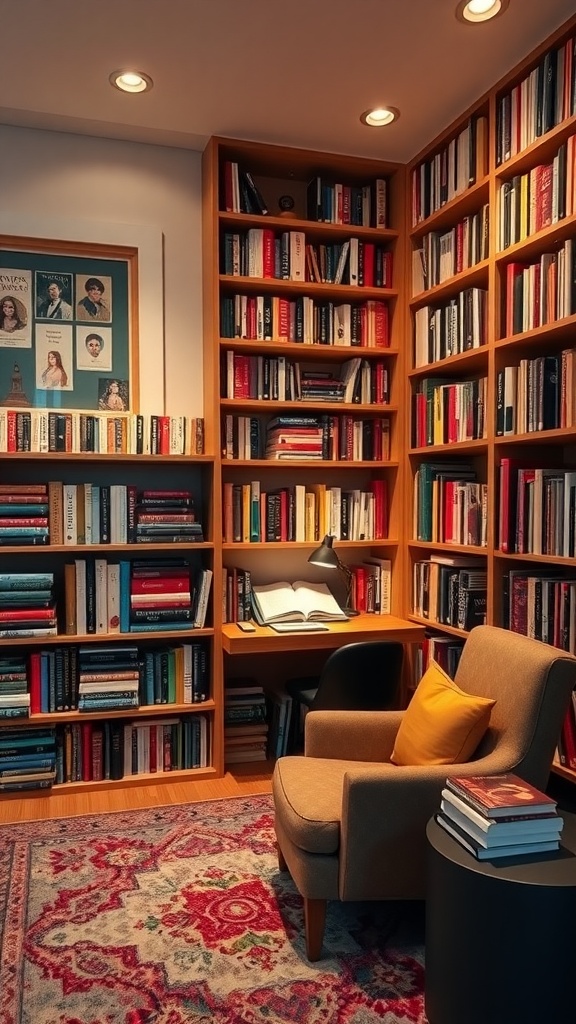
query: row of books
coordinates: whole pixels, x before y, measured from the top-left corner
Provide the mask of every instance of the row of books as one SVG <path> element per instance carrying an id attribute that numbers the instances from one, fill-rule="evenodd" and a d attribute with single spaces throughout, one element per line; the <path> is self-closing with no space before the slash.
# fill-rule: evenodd
<path id="1" fill-rule="evenodd" d="M 557 751 L 558 759 L 561 765 L 570 769 L 576 772 L 576 691 L 573 691 L 571 700 L 567 709 L 563 722 L 560 736 L 558 742 Z"/>
<path id="2" fill-rule="evenodd" d="M 318 245 L 306 242 L 305 232 L 300 230 L 284 231 L 278 234 L 269 228 L 251 228 L 245 232 L 223 232 L 221 272 L 226 276 L 288 281 L 300 283 L 309 282 L 349 285 L 353 287 L 390 288 L 392 283 L 392 253 L 382 246 L 356 238 L 351 238 L 344 241 Z"/>
<path id="3" fill-rule="evenodd" d="M 144 490 L 128 484 L 65 483 L 61 481 L 51 481 L 46 484 L 0 485 L 0 544 L 23 545 L 44 544 L 73 546 L 110 544 L 171 543 L 195 543 L 203 541 L 202 524 L 196 520 L 194 495 L 188 490 Z"/>
<path id="4" fill-rule="evenodd" d="M 572 558 L 576 556 L 576 472 L 559 468 L 543 468 L 521 465 L 517 459 L 502 457 L 500 465 L 500 481 L 498 515 L 500 549 L 506 553 L 548 555 Z"/>
<path id="5" fill-rule="evenodd" d="M 389 381 L 388 370 L 383 360 L 371 361 L 355 357 L 346 361 L 340 365 L 338 376 L 329 370 L 303 369 L 302 364 L 282 356 L 272 357 L 239 354 L 228 350 L 226 354 L 226 373 L 223 377 L 226 398 L 248 398 L 260 400 L 284 401 L 361 403 L 382 405 L 388 401 Z"/>
<path id="6" fill-rule="evenodd" d="M 538 165 L 523 174 L 517 175 L 501 184 L 498 193 L 498 246 L 501 251 L 576 212 L 576 177 L 574 170 L 576 159 L 576 135 L 572 135 L 561 146 L 551 162 Z"/>
<path id="7" fill-rule="evenodd" d="M 350 600 L 352 608 L 359 613 L 390 614 L 391 610 L 391 560 L 373 557 L 369 557 L 359 564 L 352 563 L 348 567 L 352 574 Z"/>
<path id="8" fill-rule="evenodd" d="M 57 778 L 57 768 L 58 754 L 56 730 L 52 728 L 33 729 L 25 727 L 4 726 L 0 728 L 0 792 L 15 792 L 29 790 L 51 788 Z"/>
<path id="9" fill-rule="evenodd" d="M 507 628 L 550 644 L 572 654 L 576 654 L 576 578 L 572 575 L 551 572 L 547 569 L 514 569 L 502 574 L 502 625 Z"/>
<path id="10" fill-rule="evenodd" d="M 482 377 L 471 380 L 455 381 L 451 378 L 420 378 L 413 398 L 412 435 L 412 444 L 416 447 L 447 444 L 486 437 L 486 412 L 487 378 Z"/>
<path id="11" fill-rule="evenodd" d="M 419 645 L 415 645 L 414 656 L 414 668 L 413 677 L 415 686 L 423 676 L 432 661 L 436 662 L 450 678 L 454 680 L 465 641 L 453 636 L 444 636 L 427 630 L 424 639 Z"/>
<path id="12" fill-rule="evenodd" d="M 199 643 L 183 643 L 143 649 L 133 646 L 57 646 L 44 650 L 33 650 L 29 654 L 10 656 L 0 659 L 0 694 L 12 692 L 18 684 L 29 696 L 29 714 L 55 713 L 76 710 L 99 710 L 134 706 L 199 703 L 208 699 L 210 691 L 209 657 L 206 645 Z M 102 702 L 96 707 L 87 706 L 98 701 Z M 2 717 L 27 717 L 3 714 Z"/>
<path id="13" fill-rule="evenodd" d="M 416 295 L 423 291 L 440 284 L 457 274 L 488 258 L 489 240 L 488 204 L 484 204 L 478 212 L 465 217 L 454 226 L 446 230 L 429 232 L 420 239 L 412 254 L 412 294 Z"/>
<path id="14" fill-rule="evenodd" d="M 576 41 L 573 36 L 558 47 L 546 52 L 535 67 L 509 91 L 502 94 L 497 100 L 496 113 L 496 161 L 498 166 L 522 151 L 551 129 L 576 113 L 576 61 L 575 57 Z"/>
<path id="15" fill-rule="evenodd" d="M 86 558 L 69 563 L 64 567 L 65 605 L 65 633 L 72 635 L 178 631 L 204 628 L 213 573 L 205 568 L 195 571 L 186 559 L 143 560 L 111 562 L 104 558 Z"/>
<path id="16" fill-rule="evenodd" d="M 486 616 L 487 578 L 486 566 L 467 556 L 454 556 L 432 555 L 429 559 L 415 562 L 413 568 L 413 610 L 415 614 L 432 622 L 469 631 L 477 625 L 484 624 Z"/>
<path id="17" fill-rule="evenodd" d="M 385 463 L 390 457 L 390 422 L 388 417 L 362 418 L 349 415 L 289 416 L 275 417 L 267 423 L 259 417 L 225 415 L 223 419 L 222 430 L 222 454 L 224 459 L 237 460 L 283 460 L 352 461 L 364 460 Z"/>
<path id="18" fill-rule="evenodd" d="M 368 242 L 355 238 L 350 238 L 341 243 L 306 245 L 306 280 L 321 283 L 357 285 L 361 287 L 392 288 L 393 257 L 392 251 L 372 242 Z"/>
<path id="19" fill-rule="evenodd" d="M 445 461 L 441 463 L 421 462 L 416 469 L 413 486 L 413 538 L 420 541 L 451 543 L 483 546 L 487 545 L 487 485 L 476 478 L 476 471 L 470 463 Z"/>
<path id="20" fill-rule="evenodd" d="M 507 857 L 519 857 L 559 850 L 564 821 L 557 809 L 557 801 L 512 773 L 491 776 L 449 776 L 442 792 L 440 810 L 435 817 L 439 825 L 479 860 L 499 861 Z"/>
<path id="21" fill-rule="evenodd" d="M 0 639 L 14 639 L 38 636 L 52 636 L 57 634 L 57 615 L 54 585 L 54 575 L 51 571 L 42 573 L 0 573 Z"/>
<path id="22" fill-rule="evenodd" d="M 505 311 L 504 326 L 507 337 L 552 323 L 576 313 L 576 240 L 570 238 L 556 251 L 543 253 L 535 260 L 529 263 L 511 262 L 506 265 Z"/>
<path id="23" fill-rule="evenodd" d="M 414 315 L 414 366 L 419 367 L 485 345 L 487 338 L 487 290 L 479 288 L 470 288 L 462 291 L 445 303 L 436 307 L 428 305 L 418 308 Z"/>
<path id="24" fill-rule="evenodd" d="M 496 373 L 496 432 L 498 436 L 529 433 L 574 426 L 576 422 L 576 392 L 574 372 L 576 350 L 569 349 L 557 354 L 520 359 L 518 364 L 507 366 Z"/>
<path id="25" fill-rule="evenodd" d="M 412 226 L 415 226 L 474 184 L 484 178 L 488 170 L 488 122 L 484 115 L 471 117 L 456 136 L 431 157 L 423 161 L 412 171 L 411 188 Z"/>
<path id="26" fill-rule="evenodd" d="M 335 182 L 318 175 L 311 179 L 307 188 L 307 218 L 313 221 L 337 224 L 346 224 L 383 229 L 387 227 L 387 182 L 385 178 L 377 178 L 368 184 L 360 185 Z"/>
<path id="27" fill-rule="evenodd" d="M 316 542 L 329 533 L 337 540 L 379 540 L 388 537 L 388 501 L 386 480 L 378 479 L 371 482 L 368 490 L 345 490 L 340 486 L 330 486 L 323 483 L 294 485 L 273 490 L 264 490 L 259 479 L 244 484 L 225 481 L 224 486 L 223 519 L 224 543 L 273 542 L 277 541 Z"/>
<path id="28" fill-rule="evenodd" d="M 223 162 L 221 186 L 220 208 L 227 212 L 263 215 L 268 214 L 268 208 L 251 172 L 239 166 L 238 162 L 228 160 Z"/>
<path id="29" fill-rule="evenodd" d="M 204 419 L 196 417 L 156 415 L 152 414 L 124 414 L 86 413 L 75 411 L 52 411 L 45 409 L 0 408 L 0 452 L 76 453 L 154 455 L 199 455 L 204 453 Z"/>
<path id="30" fill-rule="evenodd" d="M 224 696 L 224 742 L 225 760 L 227 764 L 252 761 L 262 761 L 267 758 L 268 738 L 268 721 L 267 706 L 263 687 L 252 679 L 238 678 L 226 681 Z"/>
<path id="31" fill-rule="evenodd" d="M 386 348 L 390 346 L 388 305 L 384 300 L 372 299 L 359 303 L 322 301 L 309 296 L 288 297 L 268 295 L 256 296 L 222 294 L 220 301 L 220 337 L 270 341 L 375 348 Z"/>

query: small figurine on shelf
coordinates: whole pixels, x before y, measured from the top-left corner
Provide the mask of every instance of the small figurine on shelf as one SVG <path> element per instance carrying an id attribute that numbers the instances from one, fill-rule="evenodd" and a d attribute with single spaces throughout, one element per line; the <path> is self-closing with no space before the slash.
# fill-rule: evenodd
<path id="1" fill-rule="evenodd" d="M 279 197 L 278 202 L 280 210 L 279 216 L 285 218 L 295 218 L 294 207 L 295 204 L 292 196 L 286 194 Z"/>

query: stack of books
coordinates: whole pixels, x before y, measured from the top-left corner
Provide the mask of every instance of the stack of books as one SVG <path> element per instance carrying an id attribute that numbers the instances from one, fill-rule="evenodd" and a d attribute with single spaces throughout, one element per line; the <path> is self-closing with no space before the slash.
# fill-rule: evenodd
<path id="1" fill-rule="evenodd" d="M 263 687 L 250 679 L 237 679 L 228 681 L 225 688 L 225 707 L 224 711 L 225 733 L 225 763 L 235 763 L 265 760 L 267 756 L 268 730 L 266 701 Z"/>
<path id="2" fill-rule="evenodd" d="M 104 711 L 139 707 L 140 671 L 138 650 L 136 646 L 80 646 L 78 652 L 78 699 L 77 706 L 79 711 Z"/>
<path id="3" fill-rule="evenodd" d="M 512 773 L 490 776 L 448 777 L 442 794 L 441 811 L 436 816 L 437 823 L 479 860 L 494 860 L 555 851 L 559 849 L 563 818 L 558 814 L 556 801 Z"/>
<path id="4" fill-rule="evenodd" d="M 0 657 L 0 720 L 5 719 L 24 718 L 29 716 L 30 710 L 30 695 L 28 691 L 28 683 L 25 657 L 15 656 Z"/>
<path id="5" fill-rule="evenodd" d="M 265 458 L 269 460 L 285 460 L 314 459 L 321 460 L 323 456 L 323 436 L 324 432 L 322 422 L 319 418 L 303 416 L 283 416 L 274 418 L 268 425 Z"/>
<path id="6" fill-rule="evenodd" d="M 48 511 L 48 490 L 46 484 L 0 484 L 0 545 L 13 546 L 45 545 L 49 542 Z"/>
<path id="7" fill-rule="evenodd" d="M 56 732 L 54 728 L 33 729 L 29 728 L 8 727 L 0 729 L 0 792 L 7 792 L 41 788 L 50 788 L 54 782 L 56 771 Z"/>
<path id="8" fill-rule="evenodd" d="M 55 603 L 53 595 L 54 573 L 0 573 L 0 638 L 9 639 L 49 636 L 57 634 L 57 624 Z"/>
<path id="9" fill-rule="evenodd" d="M 136 510 L 136 543 L 190 543 L 203 541 L 202 524 L 196 520 L 193 492 L 185 490 L 144 490 L 138 496 Z"/>

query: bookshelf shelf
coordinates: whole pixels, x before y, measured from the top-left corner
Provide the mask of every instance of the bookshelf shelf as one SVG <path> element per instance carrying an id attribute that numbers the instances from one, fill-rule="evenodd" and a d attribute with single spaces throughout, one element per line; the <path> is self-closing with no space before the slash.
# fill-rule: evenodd
<path id="1" fill-rule="evenodd" d="M 268 542 L 260 541 L 258 542 L 224 542 L 222 546 L 223 551 L 232 551 L 236 550 L 251 551 L 264 549 L 268 552 L 272 549 L 276 551 L 281 550 L 310 550 L 318 542 L 314 541 L 299 542 L 295 541 L 272 541 Z M 398 546 L 398 540 L 388 538 L 375 540 L 338 540 L 338 549 L 345 548 L 373 548 L 377 546 L 381 548 L 394 548 Z"/>
<path id="2" fill-rule="evenodd" d="M 167 703 L 148 705 L 141 705 L 137 708 L 129 711 L 82 712 L 78 711 L 65 711 L 52 714 L 48 713 L 34 714 L 25 720 L 20 720 L 21 724 L 49 726 L 75 722 L 97 722 L 104 717 L 108 720 L 131 718 L 144 719 L 148 718 L 171 717 L 184 714 L 193 714 L 213 711 L 215 706 L 213 700 L 204 702 L 171 704 Z"/>
<path id="3" fill-rule="evenodd" d="M 220 285 L 227 290 L 233 290 L 250 294 L 272 294 L 309 295 L 336 301 L 361 303 L 368 300 L 380 300 L 384 301 L 398 297 L 398 291 L 390 288 L 360 286 L 341 284 L 322 283 L 311 281 L 302 282 L 272 278 L 261 278 L 227 275 L 220 275 Z"/>
<path id="4" fill-rule="evenodd" d="M 221 399 L 222 410 L 229 410 L 236 409 L 261 413 L 269 412 L 280 413 L 285 412 L 295 414 L 300 410 L 305 409 L 327 412 L 379 416 L 398 412 L 397 407 L 385 404 L 366 404 L 337 402 L 301 400 L 293 401 L 262 400 L 238 397 L 234 399 Z"/>
<path id="5" fill-rule="evenodd" d="M 288 219 L 267 215 L 259 219 L 258 226 L 263 226 L 278 231 L 292 230 L 297 231 L 304 231 L 307 237 L 313 238 L 336 239 L 351 234 L 366 241 L 383 242 L 395 241 L 400 233 L 396 230 L 365 227 L 358 225 L 348 225 L 319 222 L 296 218 Z M 218 215 L 219 224 L 223 227 L 243 228 L 247 229 L 255 225 L 255 216 L 246 214 L 220 211 Z"/>
<path id="6" fill-rule="evenodd" d="M 413 437 L 431 436 L 430 421 L 418 419 L 405 438 L 411 478 L 406 485 L 406 519 L 416 521 L 419 536 L 426 536 L 429 498 L 436 513 L 435 536 L 454 528 L 454 516 L 467 517 L 465 490 L 473 475 L 486 486 L 486 546 L 441 543 L 407 538 L 405 572 L 416 581 L 406 609 L 409 619 L 425 624 L 431 639 L 465 638 L 468 632 L 445 624 L 441 611 L 454 597 L 456 583 L 464 589 L 462 560 L 470 559 L 485 590 L 485 621 L 564 645 L 576 654 L 576 583 L 573 551 L 561 555 L 576 528 L 566 492 L 576 468 L 576 421 L 571 412 L 573 385 L 568 375 L 576 328 L 575 258 L 576 222 L 572 149 L 576 132 L 576 77 L 573 61 L 576 25 L 574 16 L 421 152 L 407 167 L 413 217 L 419 201 L 434 204 L 447 184 L 442 169 L 447 149 L 476 118 L 487 118 L 488 156 L 487 174 L 409 230 L 408 237 L 414 251 L 406 266 L 409 279 L 430 233 L 447 234 L 488 203 L 488 254 L 482 263 L 412 297 L 408 303 L 414 358 L 431 350 L 430 338 L 416 336 L 416 316 L 421 307 L 434 306 L 467 286 L 487 288 L 485 346 L 426 365 L 407 366 L 405 400 L 413 403 L 413 416 L 434 415 L 433 400 L 444 384 L 482 376 L 486 378 L 485 438 L 456 444 L 411 447 Z M 567 768 L 564 750 L 553 769 L 576 783 L 576 762 Z M 421 485 L 421 466 L 427 462 L 440 468 L 427 470 L 437 489 L 430 495 Z M 530 82 L 542 81 L 543 89 L 526 98 Z M 424 502 L 414 517 L 414 485 Z M 549 550 L 555 554 L 515 553 L 515 549 Z M 519 433 L 503 433 L 512 427 L 519 422 Z M 544 87 L 544 66 L 552 69 Z M 433 616 L 420 615 L 432 606 Z M 424 656 L 415 677 L 425 666 Z"/>
<path id="7" fill-rule="evenodd" d="M 325 470 L 333 467 L 348 472 L 360 469 L 397 468 L 401 465 L 398 461 L 352 460 L 321 460 L 315 459 L 301 460 L 297 459 L 285 460 L 275 460 L 255 459 L 251 460 L 223 459 L 223 465 L 227 468 L 233 468 L 237 467 L 281 470 L 285 473 L 289 469 L 308 469 Z"/>
<path id="8" fill-rule="evenodd" d="M 221 349 L 248 353 L 272 355 L 282 355 L 302 359 L 326 362 L 330 361 L 341 362 L 354 357 L 365 359 L 387 358 L 392 360 L 398 356 L 398 350 L 387 347 L 347 346 L 303 343 L 279 342 L 250 339 L 235 339 L 220 338 Z"/>

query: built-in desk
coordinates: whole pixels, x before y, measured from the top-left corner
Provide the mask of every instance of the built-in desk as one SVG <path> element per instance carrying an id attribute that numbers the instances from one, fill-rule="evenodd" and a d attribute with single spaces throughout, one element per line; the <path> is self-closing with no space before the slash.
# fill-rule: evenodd
<path id="1" fill-rule="evenodd" d="M 392 615 L 361 614 L 347 621 L 328 623 L 328 630 L 315 632 L 298 632 L 281 634 L 268 627 L 256 625 L 256 632 L 247 634 L 242 632 L 235 623 L 224 624 L 222 628 L 222 638 L 223 650 L 229 654 L 251 654 L 281 652 L 285 651 L 333 649 L 349 643 L 382 639 L 404 643 L 417 643 L 423 641 L 426 627 Z"/>

